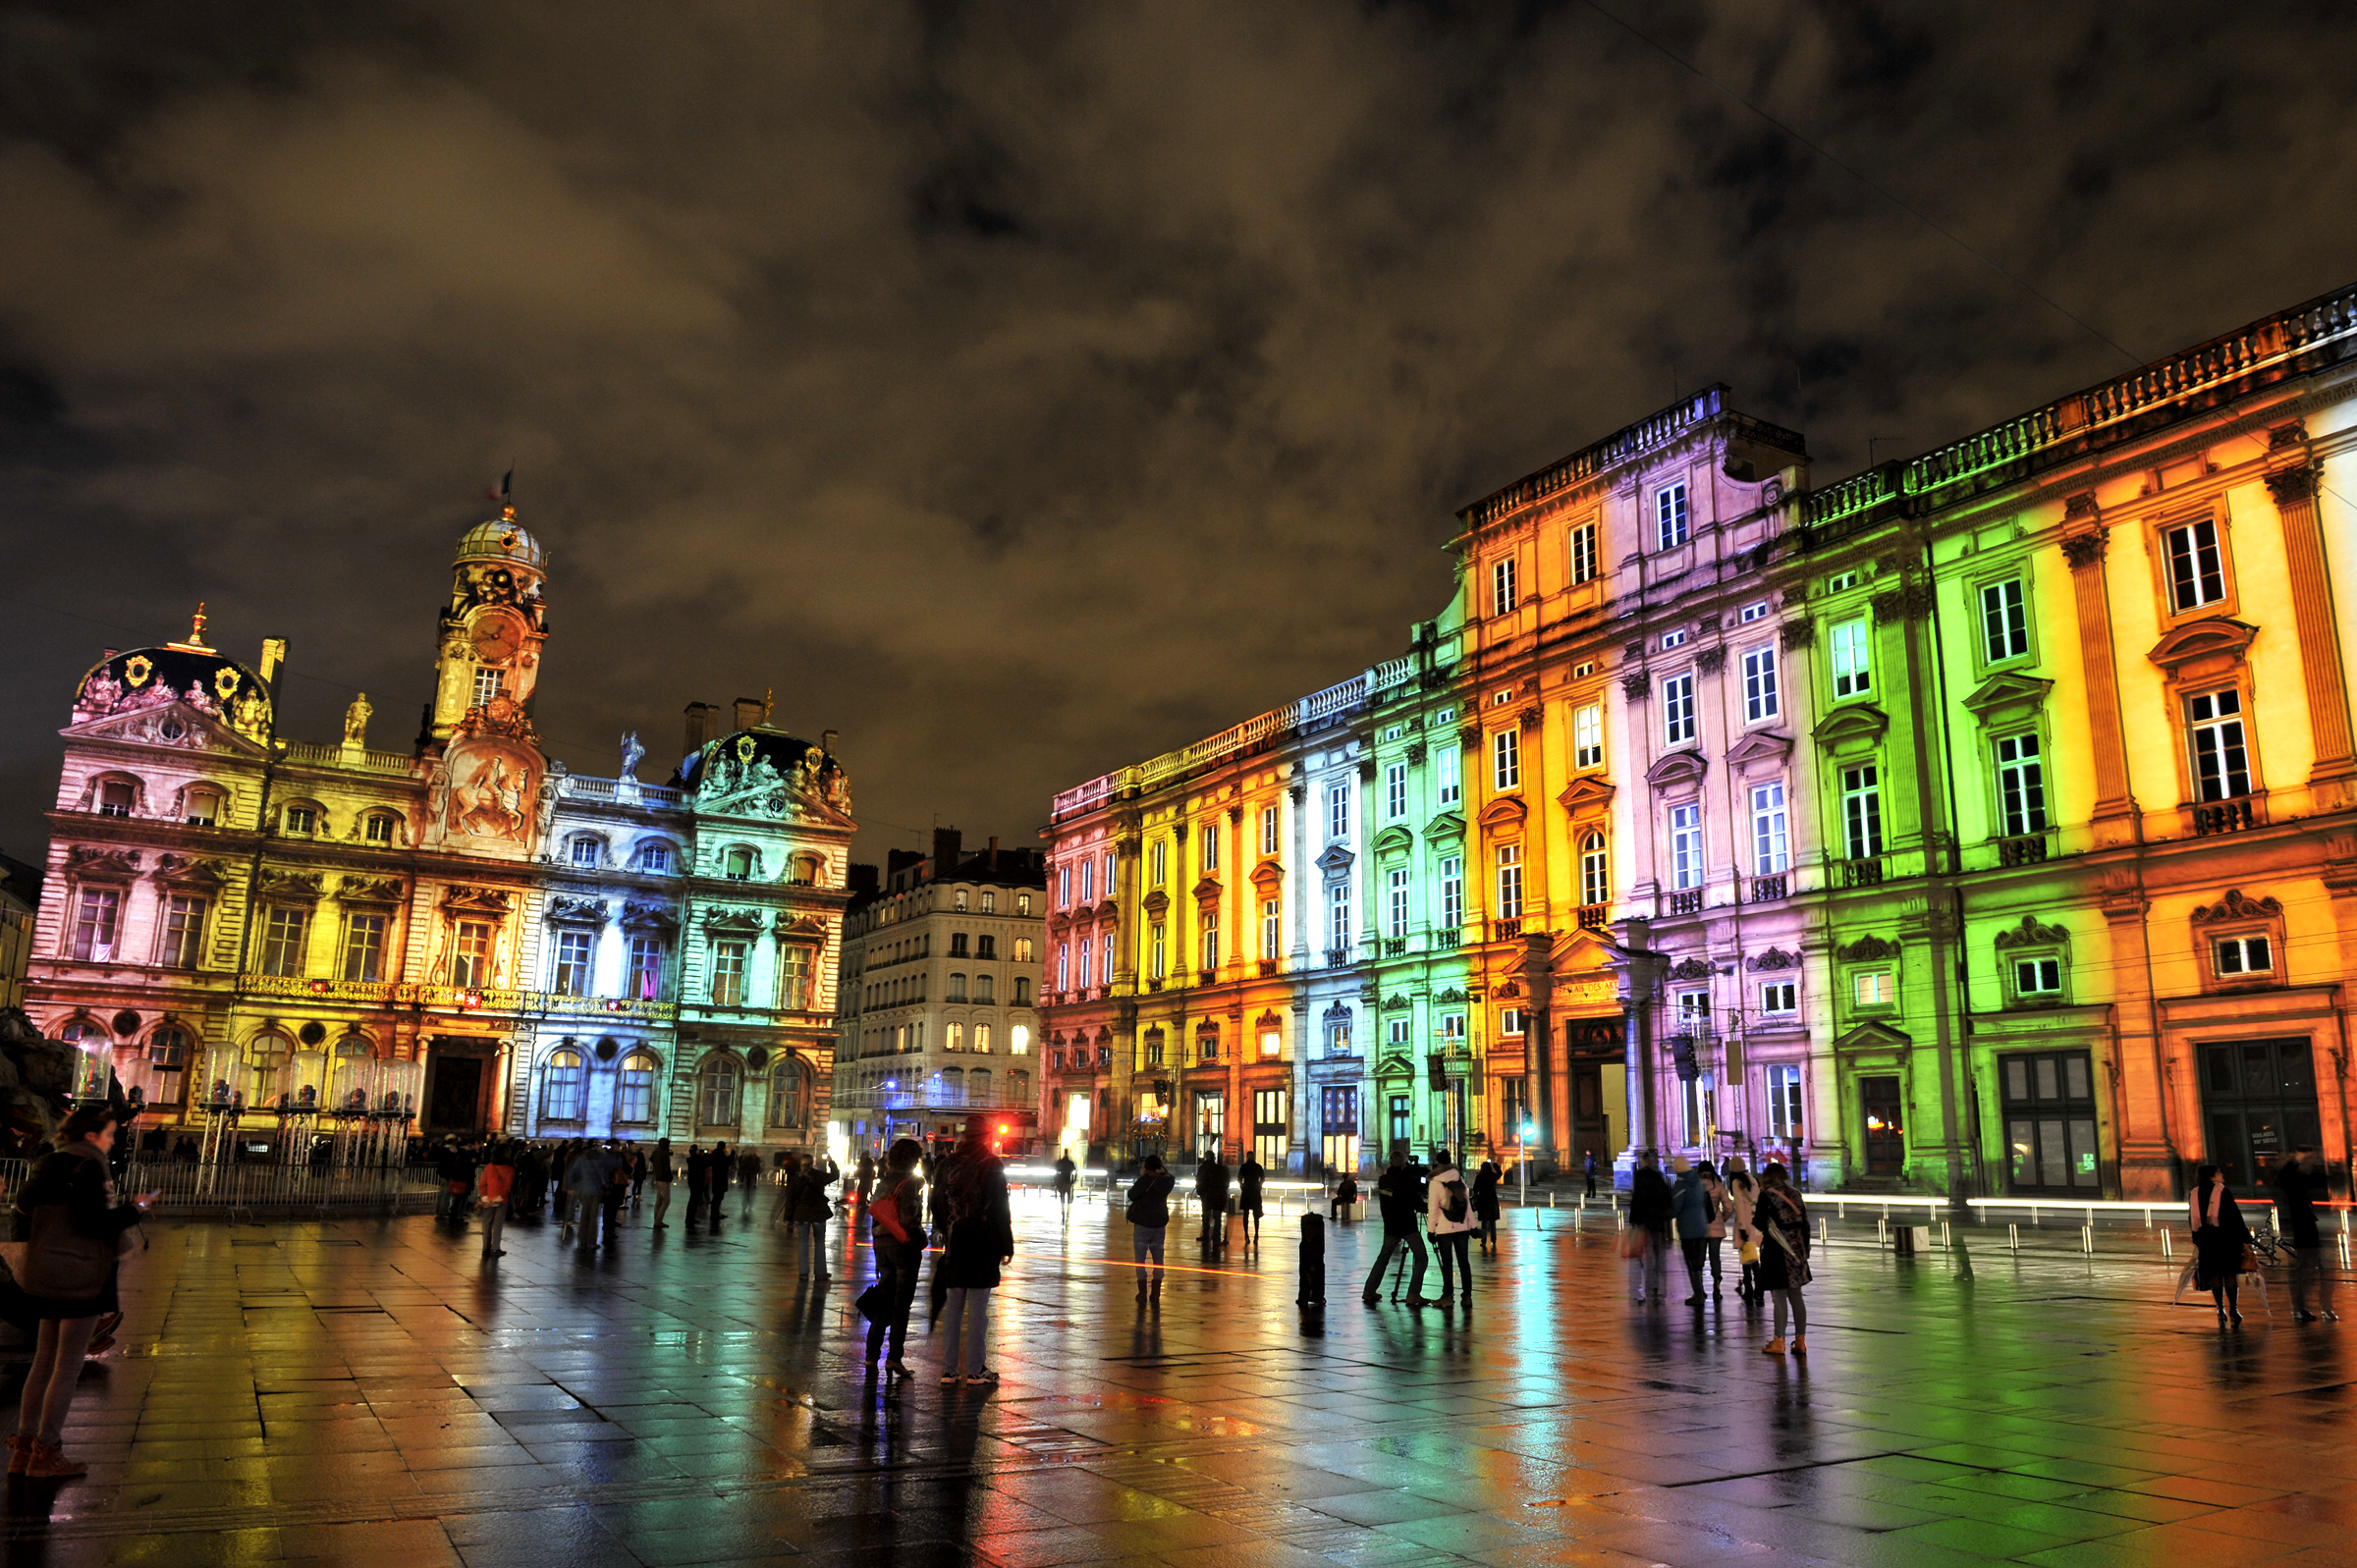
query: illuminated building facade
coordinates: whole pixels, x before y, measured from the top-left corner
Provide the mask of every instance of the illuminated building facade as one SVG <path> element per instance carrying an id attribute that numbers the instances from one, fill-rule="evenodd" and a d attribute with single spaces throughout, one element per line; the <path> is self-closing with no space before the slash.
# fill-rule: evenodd
<path id="1" fill-rule="evenodd" d="M 1523 1131 L 1542 1164 L 1661 1152 L 1777 1154 L 1823 1186 L 2141 1199 L 2180 1191 L 2193 1162 L 2216 1159 L 2247 1189 L 2278 1152 L 2313 1143 L 2346 1174 L 2349 981 L 2357 972 L 2357 776 L 2348 700 L 2357 525 L 2333 478 L 2353 443 L 2357 290 L 2301 305 L 1925 455 L 1812 490 L 1802 437 L 1740 414 L 1709 388 L 1468 507 L 1455 519 L 1455 594 L 1407 660 L 1054 800 L 1050 921 L 1094 961 L 1051 992 L 1049 1119 L 1087 1094 L 1086 1142 L 1120 1157 L 1161 1116 L 1179 1116 L 1184 1148 L 1258 1138 L 1232 1118 L 1248 1065 L 1175 1045 L 1258 1040 L 1309 1053 L 1287 1145 L 1296 1169 L 1343 1163 L 1343 1080 L 1356 1076 L 1361 1163 L 1391 1135 L 1510 1154 Z M 1236 950 L 1237 915 L 1276 891 L 1288 919 L 1315 919 L 1341 851 L 1359 864 L 1353 942 Z M 1359 762 L 1349 841 L 1319 826 L 1318 770 L 1339 756 Z M 1178 923 L 1210 918 L 1222 941 L 1216 965 L 1170 961 Z M 1254 855 L 1250 825 L 1275 806 L 1281 852 Z M 1100 867 L 1068 903 L 1057 867 Z"/>
<path id="2" fill-rule="evenodd" d="M 820 1123 L 832 1034 L 830 995 L 850 802 L 832 752 L 755 724 L 690 754 L 672 789 L 574 777 L 545 758 L 529 718 L 547 633 L 542 547 L 509 510 L 462 537 L 438 624 L 434 693 L 411 750 L 372 749 L 366 696 L 349 705 L 340 743 L 311 744 L 279 737 L 273 693 L 287 650 L 273 639 L 250 667 L 206 644 L 202 614 L 186 641 L 106 655 L 78 687 L 51 822 L 46 896 L 34 932 L 26 1006 L 47 1035 L 80 1044 L 170 1116 L 223 1091 L 253 1108 L 321 1085 L 349 1057 L 421 1061 L 418 1130 L 714 1134 L 700 1108 L 735 1111 L 731 1141 L 804 1143 Z M 725 1004 L 708 996 L 714 950 L 691 934 L 733 932 L 750 918 L 742 993 Z M 735 1101 L 700 1095 L 722 1054 L 741 1065 Z M 658 975 L 631 939 L 650 930 L 664 939 Z M 681 856 L 664 870 L 652 858 L 658 842 Z M 748 1092 L 754 1052 L 771 1070 Z M 732 854 L 754 853 L 741 878 Z"/>

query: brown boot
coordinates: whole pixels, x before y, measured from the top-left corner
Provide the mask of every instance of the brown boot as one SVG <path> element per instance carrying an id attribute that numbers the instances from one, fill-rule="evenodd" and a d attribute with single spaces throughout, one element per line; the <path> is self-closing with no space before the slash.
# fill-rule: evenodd
<path id="1" fill-rule="evenodd" d="M 61 1480 L 78 1478 L 86 1475 L 88 1466 L 70 1459 L 63 1453 L 61 1445 L 33 1439 L 23 1474 L 28 1478 Z"/>
<path id="2" fill-rule="evenodd" d="M 20 1476 L 25 1475 L 34 1440 L 30 1435 L 23 1433 L 10 1433 L 7 1439 L 9 1458 L 8 1474 Z"/>

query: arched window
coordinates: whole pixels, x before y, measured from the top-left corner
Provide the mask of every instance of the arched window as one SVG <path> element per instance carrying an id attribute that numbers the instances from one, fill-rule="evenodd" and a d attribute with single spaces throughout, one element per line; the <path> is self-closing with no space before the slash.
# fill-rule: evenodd
<path id="1" fill-rule="evenodd" d="M 191 785 L 183 794 L 183 817 L 188 825 L 211 827 L 218 824 L 224 812 L 225 796 L 219 788 L 209 785 Z"/>
<path id="2" fill-rule="evenodd" d="M 267 1082 L 286 1062 L 293 1051 L 293 1044 L 283 1036 L 273 1033 L 265 1033 L 255 1038 L 248 1047 L 247 1059 L 254 1072 L 257 1082 Z"/>
<path id="3" fill-rule="evenodd" d="M 619 1123 L 629 1125 L 643 1125 L 653 1122 L 653 1083 L 658 1064 L 656 1058 L 646 1053 L 634 1053 L 624 1059 L 618 1079 L 615 1120 Z"/>
<path id="4" fill-rule="evenodd" d="M 715 1127 L 734 1127 L 740 1118 L 740 1069 L 736 1057 L 721 1054 L 708 1058 L 698 1073 L 699 1125 Z"/>
<path id="5" fill-rule="evenodd" d="M 145 1060 L 139 1067 L 137 1076 L 144 1083 L 146 1103 L 151 1106 L 178 1106 L 183 1098 L 188 1057 L 192 1042 L 186 1030 L 169 1026 L 156 1030 L 150 1037 Z"/>
<path id="6" fill-rule="evenodd" d="M 993 1049 L 993 1028 L 989 1022 L 980 1022 L 973 1025 L 973 1050 L 978 1054 L 989 1054 Z"/>
<path id="7" fill-rule="evenodd" d="M 992 1074 L 989 1069 L 977 1068 L 967 1072 L 966 1089 L 970 1104 L 980 1107 L 991 1106 Z"/>
<path id="8" fill-rule="evenodd" d="M 799 1129 L 807 1123 L 809 1075 L 802 1062 L 790 1054 L 781 1059 L 772 1070 L 769 1115 L 770 1127 L 782 1129 Z"/>
<path id="9" fill-rule="evenodd" d="M 941 1105 L 951 1107 L 964 1105 L 965 1075 L 962 1069 L 953 1067 L 945 1070 L 940 1076 L 942 1091 Z"/>
<path id="10" fill-rule="evenodd" d="M 85 1017 L 77 1017 L 63 1026 L 57 1037 L 66 1043 L 86 1051 L 107 1043 L 111 1038 L 101 1026 Z"/>
<path id="11" fill-rule="evenodd" d="M 636 858 L 639 869 L 652 873 L 669 873 L 674 869 L 673 847 L 667 841 L 649 841 L 639 848 Z"/>
<path id="12" fill-rule="evenodd" d="M 797 886 L 816 886 L 820 881 L 824 864 L 822 858 L 814 854 L 799 854 L 793 858 L 791 881 Z"/>
<path id="13" fill-rule="evenodd" d="M 748 847 L 740 846 L 727 849 L 723 857 L 723 873 L 728 880 L 750 880 L 754 874 L 756 863 L 755 851 Z"/>
<path id="14" fill-rule="evenodd" d="M 597 868 L 604 864 L 604 844 L 601 838 L 592 835 L 581 835 L 573 838 L 569 846 L 569 860 L 572 865 L 581 868 Z"/>
<path id="15" fill-rule="evenodd" d="M 362 836 L 364 843 L 377 846 L 393 846 L 399 840 L 399 817 L 387 812 L 372 812 L 363 819 Z"/>
<path id="16" fill-rule="evenodd" d="M 583 1092 L 583 1058 L 577 1051 L 567 1048 L 552 1052 L 547 1060 L 544 1078 L 542 1117 L 544 1121 L 575 1122 L 582 1119 Z"/>
<path id="17" fill-rule="evenodd" d="M 1601 905 L 1610 901 L 1609 856 L 1602 832 L 1590 832 L 1581 839 L 1581 902 L 1585 905 Z"/>
<path id="18" fill-rule="evenodd" d="M 1008 1076 L 1008 1094 L 1012 1105 L 1028 1105 L 1030 1101 L 1030 1075 L 1025 1071 L 1012 1071 Z"/>

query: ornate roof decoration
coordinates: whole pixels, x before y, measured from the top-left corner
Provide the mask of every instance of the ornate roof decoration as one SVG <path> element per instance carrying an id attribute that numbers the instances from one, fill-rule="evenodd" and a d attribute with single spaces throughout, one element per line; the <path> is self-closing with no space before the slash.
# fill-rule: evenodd
<path id="1" fill-rule="evenodd" d="M 319 873 L 285 872 L 265 869 L 260 876 L 257 890 L 262 897 L 284 900 L 315 901 L 323 895 L 323 875 Z"/>
<path id="2" fill-rule="evenodd" d="M 1351 1017 L 1352 1009 L 1345 1003 L 1337 1000 L 1326 1008 L 1323 1017 L 1329 1020 L 1345 1021 Z"/>
<path id="3" fill-rule="evenodd" d="M 2177 626 L 2164 635 L 2148 654 L 2148 660 L 2181 680 L 2224 673 L 2244 662 L 2249 644 L 2257 634 L 2257 627 L 2225 617 L 2204 619 Z"/>
<path id="4" fill-rule="evenodd" d="M 689 791 L 697 812 L 789 820 L 820 814 L 850 814 L 851 807 L 847 776 L 837 759 L 823 747 L 763 726 L 710 741 L 682 768 L 679 783 Z"/>
<path id="5" fill-rule="evenodd" d="M 71 722 L 76 725 L 110 716 L 141 713 L 178 704 L 202 715 L 221 720 L 249 740 L 261 741 L 270 730 L 271 700 L 269 689 L 244 666 L 209 649 L 189 645 L 170 645 L 132 650 L 112 656 L 86 672 L 77 691 Z"/>
<path id="6" fill-rule="evenodd" d="M 448 911 L 504 916 L 511 911 L 513 895 L 509 891 L 461 885 L 455 885 L 446 890 L 441 906 Z"/>
<path id="7" fill-rule="evenodd" d="M 547 923 L 584 924 L 603 927 L 611 917 L 610 906 L 601 898 L 553 893 L 548 898 L 544 918 Z"/>
<path id="8" fill-rule="evenodd" d="M 1989 677 L 1962 700 L 1962 706 L 1975 714 L 1984 725 L 2002 723 L 2007 724 L 2026 722 L 2043 707 L 2055 683 L 2052 679 L 2002 672 Z"/>
<path id="9" fill-rule="evenodd" d="M 82 845 L 68 847 L 66 865 L 69 873 L 79 878 L 132 878 L 137 875 L 142 852 L 136 849 Z"/>
<path id="10" fill-rule="evenodd" d="M 1901 951 L 1899 943 L 1869 935 L 1836 949 L 1836 955 L 1846 961 L 1872 961 L 1895 956 Z"/>
<path id="11" fill-rule="evenodd" d="M 1575 779 L 1558 797 L 1559 802 L 1573 819 L 1602 816 L 1607 812 L 1617 791 L 1617 786 L 1603 777 L 1587 773 Z"/>
<path id="12" fill-rule="evenodd" d="M 1671 968 L 1669 974 L 1671 979 L 1687 980 L 1708 979 L 1713 973 L 1713 967 L 1707 959 L 1697 955 L 1685 958 Z"/>
<path id="13" fill-rule="evenodd" d="M 705 908 L 702 918 L 705 928 L 713 930 L 759 932 L 764 924 L 762 911 L 752 907 L 718 905 Z"/>
<path id="14" fill-rule="evenodd" d="M 398 903 L 404 899 L 406 887 L 401 877 L 395 876 L 373 877 L 347 873 L 340 880 L 336 895 L 340 900 L 352 902 Z"/>
<path id="15" fill-rule="evenodd" d="M 1801 962 L 1800 954 L 1773 946 L 1765 951 L 1751 956 L 1745 960 L 1745 968 L 1752 972 L 1779 971 L 1796 968 Z"/>
<path id="16" fill-rule="evenodd" d="M 1382 1004 L 1385 1011 L 1406 1010 L 1412 1007 L 1412 1000 L 1404 995 L 1396 994 L 1384 1000 Z"/>
<path id="17" fill-rule="evenodd" d="M 1816 726 L 1812 736 L 1821 747 L 1836 755 L 1870 748 L 1879 743 L 1889 727 L 1889 717 L 1879 708 L 1871 704 L 1851 703 L 1841 705 Z"/>
<path id="18" fill-rule="evenodd" d="M 220 885 L 225 884 L 234 873 L 229 861 L 212 857 L 186 857 L 166 851 L 160 854 L 153 875 L 158 882 Z"/>
<path id="19" fill-rule="evenodd" d="M 625 930 L 637 931 L 672 931 L 678 927 L 678 912 L 667 905 L 637 900 L 625 900 L 620 923 Z"/>
<path id="20" fill-rule="evenodd" d="M 2069 933 L 2064 927 L 2039 923 L 2034 914 L 2025 914 L 2019 924 L 1999 930 L 1993 937 L 1993 946 L 1998 948 L 2054 946 L 2067 941 Z"/>
<path id="21" fill-rule="evenodd" d="M 1312 863 L 1330 879 L 1340 878 L 1346 875 L 1355 858 L 1352 852 L 1342 843 L 1337 842 L 1328 846 Z"/>
<path id="22" fill-rule="evenodd" d="M 2239 890 L 2231 890 L 2216 904 L 2195 907 L 2190 918 L 2197 924 L 2256 920 L 2279 917 L 2283 909 L 2278 899 L 2271 895 L 2254 900 L 2246 897 Z"/>
<path id="23" fill-rule="evenodd" d="M 1739 773 L 1747 775 L 1755 769 L 1771 772 L 1783 766 L 1791 753 L 1793 742 L 1789 735 L 1774 730 L 1753 730 L 1731 745 L 1727 752 L 1727 762 Z"/>
<path id="24" fill-rule="evenodd" d="M 1468 1000 L 1466 992 L 1453 986 L 1436 995 L 1433 1000 L 1438 1002 L 1447 1004 L 1461 1003 Z"/>

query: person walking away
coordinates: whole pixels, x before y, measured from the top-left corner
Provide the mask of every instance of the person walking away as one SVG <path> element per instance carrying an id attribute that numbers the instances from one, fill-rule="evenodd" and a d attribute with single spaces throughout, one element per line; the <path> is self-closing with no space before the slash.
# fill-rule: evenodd
<path id="1" fill-rule="evenodd" d="M 1774 1336 L 1762 1350 L 1768 1355 L 1783 1354 L 1786 1349 L 1785 1330 L 1788 1311 L 1792 1329 L 1790 1353 L 1806 1358 L 1806 1317 L 1802 1291 L 1812 1278 L 1808 1258 L 1812 1241 L 1805 1204 L 1781 1162 L 1772 1161 L 1763 1167 L 1753 1217 L 1762 1234 L 1759 1275 L 1762 1287 L 1773 1299 Z"/>
<path id="2" fill-rule="evenodd" d="M 573 1218 L 568 1224 L 576 1230 L 576 1250 L 584 1253 L 594 1250 L 599 1199 L 603 1184 L 603 1173 L 598 1166 L 594 1150 L 586 1141 L 578 1143 L 565 1172 L 564 1186 Z"/>
<path id="3" fill-rule="evenodd" d="M 2324 1262 L 2320 1227 L 2313 1201 L 2319 1192 L 2330 1193 L 2320 1156 L 2313 1147 L 2301 1145 L 2274 1174 L 2279 1229 L 2290 1251 L 2293 1315 L 2297 1324 L 2338 1319 L 2332 1308 L 2333 1277 Z M 2310 1311 L 2311 1285 L 2316 1289 L 2318 1310 Z"/>
<path id="4" fill-rule="evenodd" d="M 877 1165 L 872 1154 L 864 1152 L 860 1155 L 855 1170 L 856 1203 L 862 1210 L 868 1206 L 877 1178 Z"/>
<path id="5" fill-rule="evenodd" d="M 1236 1171 L 1236 1215 L 1243 1220 L 1247 1245 L 1257 1248 L 1263 1211 L 1263 1192 L 1265 1181 L 1265 1170 L 1252 1151 L 1247 1150 Z"/>
<path id="6" fill-rule="evenodd" d="M 793 1189 L 791 1216 L 796 1234 L 797 1274 L 805 1273 L 822 1282 L 831 1277 L 827 1263 L 827 1226 L 833 1211 L 827 1190 L 834 1176 L 814 1159 L 802 1162 L 799 1176 Z"/>
<path id="7" fill-rule="evenodd" d="M 741 1192 L 740 1218 L 747 1221 L 753 1217 L 756 1191 L 762 1176 L 762 1162 L 757 1151 L 741 1146 L 737 1165 L 739 1184 Z"/>
<path id="8" fill-rule="evenodd" d="M 795 1192 L 801 1175 L 801 1163 L 798 1152 L 787 1151 L 779 1155 L 777 1167 L 771 1177 L 776 1193 L 770 1223 L 774 1226 L 792 1219 Z"/>
<path id="9" fill-rule="evenodd" d="M 670 1206 L 675 1174 L 675 1165 L 669 1138 L 665 1137 L 658 1140 L 649 1163 L 649 1175 L 655 1185 L 657 1196 L 653 1218 L 653 1229 L 669 1228 L 665 1217 Z"/>
<path id="10" fill-rule="evenodd" d="M 2239 1281 L 2251 1236 L 2234 1197 L 2215 1163 L 2198 1166 L 2196 1186 L 2191 1201 L 2191 1235 L 2198 1257 L 2197 1287 L 2211 1290 L 2217 1309 L 2220 1327 L 2242 1324 L 2238 1303 Z"/>
<path id="11" fill-rule="evenodd" d="M 1469 1310 L 1472 1303 L 1469 1238 L 1476 1225 L 1469 1188 L 1461 1171 L 1445 1149 L 1437 1151 L 1428 1189 L 1426 1225 L 1439 1260 L 1442 1289 L 1436 1305 L 1448 1307 L 1452 1291 L 1453 1262 L 1460 1303 Z"/>
<path id="12" fill-rule="evenodd" d="M 611 1145 L 600 1155 L 599 1167 L 605 1179 L 600 1191 L 601 1246 L 610 1249 L 618 1245 L 622 1211 L 628 1199 L 630 1174 L 628 1159 L 622 1150 Z"/>
<path id="13" fill-rule="evenodd" d="M 943 1168 L 940 1197 L 936 1205 L 937 1224 L 946 1221 L 940 1270 L 948 1287 L 942 1382 L 977 1385 L 996 1383 L 1000 1376 L 985 1364 L 989 1293 L 1001 1282 L 1001 1266 L 1014 1255 L 1011 1209 L 1003 1162 L 987 1148 L 985 1116 L 969 1117 L 962 1140 Z"/>
<path id="14" fill-rule="evenodd" d="M 1062 1217 L 1069 1224 L 1076 1183 L 1077 1167 L 1068 1154 L 1060 1154 L 1055 1162 L 1055 1187 Z"/>
<path id="15" fill-rule="evenodd" d="M 648 1163 L 644 1153 L 631 1145 L 626 1145 L 626 1152 L 630 1164 L 630 1207 L 634 1214 L 640 1208 L 643 1188 L 648 1177 Z"/>
<path id="16" fill-rule="evenodd" d="M 698 1228 L 706 1206 L 704 1188 L 709 1172 L 709 1160 L 700 1145 L 691 1144 L 685 1162 L 688 1188 L 686 1225 L 691 1233 Z"/>
<path id="17" fill-rule="evenodd" d="M 437 1222 L 464 1226 L 466 1210 L 466 1197 L 473 1185 L 474 1165 L 471 1156 L 453 1136 L 445 1139 L 443 1151 L 437 1162 L 437 1173 L 442 1179 L 443 1189 L 437 1200 Z"/>
<path id="18" fill-rule="evenodd" d="M 1737 1248 L 1739 1267 L 1738 1297 L 1755 1306 L 1762 1298 L 1758 1275 L 1761 1238 L 1753 1222 L 1758 1187 L 1740 1155 L 1729 1155 L 1727 1163 L 1726 1183 L 1729 1219 Z"/>
<path id="19" fill-rule="evenodd" d="M 1700 1169 L 1690 1167 L 1684 1157 L 1673 1158 L 1672 1168 L 1676 1175 L 1671 1198 L 1673 1223 L 1691 1288 L 1684 1305 L 1699 1306 L 1703 1303 L 1703 1273 L 1707 1259 L 1709 1233 L 1713 1216 L 1710 1196 L 1703 1184 Z"/>
<path id="20" fill-rule="evenodd" d="M 1592 1149 L 1585 1152 L 1584 1168 L 1584 1186 L 1583 1201 L 1592 1200 L 1598 1195 L 1597 1176 L 1598 1166 L 1595 1153 Z"/>
<path id="21" fill-rule="evenodd" d="M 725 1143 L 717 1142 L 709 1155 L 706 1187 L 707 1208 L 707 1222 L 716 1232 L 725 1217 L 725 1206 L 735 1162 Z"/>
<path id="22" fill-rule="evenodd" d="M 1419 1209 L 1415 1170 L 1408 1164 L 1406 1140 L 1398 1140 L 1393 1145 L 1390 1162 L 1377 1179 L 1376 1196 L 1384 1228 L 1384 1240 L 1361 1295 L 1367 1306 L 1379 1305 L 1382 1283 L 1398 1249 L 1404 1247 L 1411 1253 L 1410 1295 L 1417 1305 L 1424 1305 L 1423 1286 L 1427 1270 L 1427 1257 L 1417 1223 Z"/>
<path id="23" fill-rule="evenodd" d="M 86 1475 L 87 1467 L 64 1456 L 61 1433 L 92 1335 L 102 1316 L 119 1313 L 118 1261 L 130 1229 L 154 1206 L 154 1191 L 118 1203 L 107 1162 L 117 1130 L 110 1111 L 100 1105 L 72 1110 L 59 1126 L 58 1148 L 35 1162 L 15 1195 L 13 1239 L 26 1247 L 19 1274 L 27 1308 L 38 1319 L 33 1357 L 24 1384 L 18 1428 L 10 1442 L 10 1475 L 62 1480 Z"/>
<path id="24" fill-rule="evenodd" d="M 1229 1202 L 1230 1173 L 1214 1146 L 1206 1152 L 1198 1165 L 1196 1173 L 1196 1195 L 1203 1214 L 1202 1241 L 1207 1253 L 1224 1251 Z"/>
<path id="25" fill-rule="evenodd" d="M 1711 1217 L 1708 1238 L 1708 1255 L 1711 1298 L 1715 1301 L 1722 1299 L 1723 1270 L 1723 1254 L 1727 1219 L 1731 1212 L 1731 1202 L 1717 1167 L 1709 1160 L 1697 1163 L 1696 1172 L 1710 1203 Z"/>
<path id="26" fill-rule="evenodd" d="M 897 1380 L 913 1377 L 904 1360 L 908 1320 L 917 1288 L 924 1250 L 925 1232 L 922 1210 L 922 1183 L 917 1173 L 923 1149 L 915 1139 L 902 1138 L 888 1151 L 882 1188 L 861 1204 L 868 1220 L 877 1277 L 866 1345 L 866 1365 L 874 1369 L 890 1344 L 887 1369 Z M 876 1181 L 872 1160 L 863 1159 L 868 1183 Z"/>
<path id="27" fill-rule="evenodd" d="M 1335 1189 L 1332 1214 L 1343 1224 L 1352 1223 L 1352 1212 L 1360 1197 L 1360 1190 L 1354 1174 L 1346 1171 Z"/>
<path id="28" fill-rule="evenodd" d="M 517 1179 L 513 1145 L 502 1143 L 493 1146 L 481 1173 L 478 1190 L 481 1198 L 483 1220 L 482 1256 L 487 1260 L 506 1255 L 500 1245 L 510 1211 L 510 1201 Z"/>
<path id="29" fill-rule="evenodd" d="M 1148 1155 L 1128 1192 L 1125 1217 L 1132 1228 L 1133 1260 L 1139 1271 L 1136 1286 L 1137 1303 L 1142 1312 L 1150 1303 L 1158 1309 L 1164 1273 L 1166 1236 L 1170 1217 L 1169 1200 L 1176 1183 L 1159 1155 Z"/>
<path id="30" fill-rule="evenodd" d="M 1479 1223 L 1479 1234 L 1485 1254 L 1495 1257 L 1497 1253 L 1497 1230 L 1500 1214 L 1500 1186 L 1504 1172 L 1494 1160 L 1485 1158 L 1475 1174 L 1472 1189 L 1473 1212 Z"/>
<path id="31" fill-rule="evenodd" d="M 1632 1177 L 1628 1228 L 1640 1233 L 1636 1265 L 1635 1299 L 1660 1304 L 1664 1293 L 1665 1256 L 1674 1217 L 1670 1184 L 1659 1169 L 1657 1156 L 1649 1149 L 1642 1153 Z"/>

